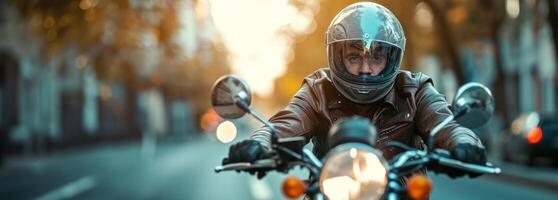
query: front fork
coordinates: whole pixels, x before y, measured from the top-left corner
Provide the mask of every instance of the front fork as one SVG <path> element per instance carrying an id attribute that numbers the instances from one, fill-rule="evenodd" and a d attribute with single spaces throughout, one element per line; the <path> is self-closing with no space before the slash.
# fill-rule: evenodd
<path id="1" fill-rule="evenodd" d="M 388 175 L 388 181 L 386 195 L 385 197 L 384 195 L 384 199 L 389 200 L 397 200 L 402 199 L 402 197 L 406 196 L 406 192 L 405 188 L 401 185 L 400 180 L 398 175 L 392 172 L 391 171 Z"/>
<path id="2" fill-rule="evenodd" d="M 322 195 L 324 194 L 319 193 L 311 196 L 306 195 L 308 196 L 305 196 L 303 200 L 326 200 L 324 196 Z"/>

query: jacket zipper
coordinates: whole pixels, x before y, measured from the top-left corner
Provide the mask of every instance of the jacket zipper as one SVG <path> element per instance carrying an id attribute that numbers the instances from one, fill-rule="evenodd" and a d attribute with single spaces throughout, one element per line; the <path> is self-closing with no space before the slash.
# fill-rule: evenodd
<path id="1" fill-rule="evenodd" d="M 398 126 L 399 125 L 394 125 L 379 133 L 378 136 L 379 138 L 377 142 L 380 142 L 388 138 L 388 134 L 394 131 L 395 130 L 400 128 L 406 125 L 404 122 L 403 124 L 402 124 Z"/>

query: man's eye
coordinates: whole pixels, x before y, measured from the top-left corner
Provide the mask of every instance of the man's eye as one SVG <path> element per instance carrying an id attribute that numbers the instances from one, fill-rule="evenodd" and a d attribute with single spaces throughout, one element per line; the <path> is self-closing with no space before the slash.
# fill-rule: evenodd
<path id="1" fill-rule="evenodd" d="M 384 55 L 378 54 L 373 56 L 373 60 L 377 62 L 381 62 L 385 60 L 386 58 L 386 56 Z"/>
<path id="2" fill-rule="evenodd" d="M 361 58 L 360 56 L 349 56 L 349 58 L 348 58 L 350 62 L 360 62 Z"/>

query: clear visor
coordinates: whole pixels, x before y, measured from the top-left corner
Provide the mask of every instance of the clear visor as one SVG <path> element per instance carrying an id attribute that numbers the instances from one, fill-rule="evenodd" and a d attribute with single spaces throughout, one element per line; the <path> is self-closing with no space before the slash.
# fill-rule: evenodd
<path id="1" fill-rule="evenodd" d="M 340 75 L 347 79 L 354 81 L 366 83 L 371 82 L 377 82 L 391 76 L 397 70 L 401 60 L 401 49 L 394 45 L 386 42 L 360 39 L 346 39 L 333 42 L 330 45 L 334 67 L 338 71 Z"/>

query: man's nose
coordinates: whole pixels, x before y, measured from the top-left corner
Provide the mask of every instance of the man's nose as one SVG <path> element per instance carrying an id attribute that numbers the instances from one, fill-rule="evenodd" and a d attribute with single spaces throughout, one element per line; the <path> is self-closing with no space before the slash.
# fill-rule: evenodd
<path id="1" fill-rule="evenodd" d="M 373 72 L 372 67 L 372 63 L 368 56 L 363 56 L 362 60 L 363 60 L 362 64 L 359 68 L 358 72 L 359 74 L 363 74 L 374 75 Z"/>

